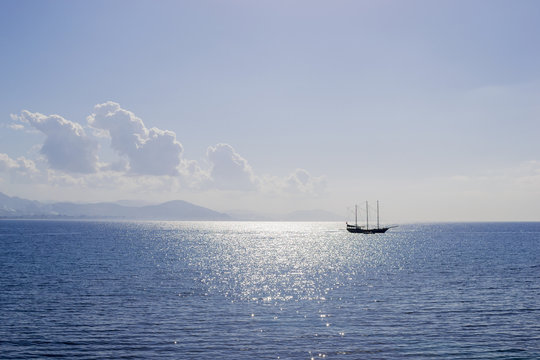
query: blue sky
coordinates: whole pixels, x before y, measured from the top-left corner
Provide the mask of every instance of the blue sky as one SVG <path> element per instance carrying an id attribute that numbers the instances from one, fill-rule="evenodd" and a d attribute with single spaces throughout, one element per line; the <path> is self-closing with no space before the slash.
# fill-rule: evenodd
<path id="1" fill-rule="evenodd" d="M 245 209 L 274 212 L 321 208 L 342 214 L 357 201 L 381 199 L 390 221 L 501 220 L 538 220 L 540 215 L 540 106 L 538 100 L 540 85 L 540 3 L 531 1 L 63 1 L 2 1 L 0 15 L 0 88 L 0 192 L 42 200 L 92 201 L 130 199 L 152 201 L 183 199 L 220 210 Z"/>

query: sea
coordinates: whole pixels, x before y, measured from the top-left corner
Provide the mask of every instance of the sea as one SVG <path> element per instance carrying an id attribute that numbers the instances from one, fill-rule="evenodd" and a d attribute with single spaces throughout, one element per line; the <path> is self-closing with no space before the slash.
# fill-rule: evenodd
<path id="1" fill-rule="evenodd" d="M 540 359 L 540 223 L 470 223 L 404 224 L 383 234 L 349 234 L 344 223 L 321 222 L 150 222 L 2 220 L 0 224 L 0 359 L 346 359 Z"/>

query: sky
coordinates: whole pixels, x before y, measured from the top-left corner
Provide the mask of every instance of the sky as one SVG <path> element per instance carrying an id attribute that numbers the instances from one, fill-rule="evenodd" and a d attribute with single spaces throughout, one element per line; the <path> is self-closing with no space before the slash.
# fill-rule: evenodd
<path id="1" fill-rule="evenodd" d="M 242 210 L 264 213 L 284 213 L 298 210 L 325 209 L 349 219 L 354 204 L 380 200 L 383 222 L 465 221 L 540 221 L 540 2 L 536 1 L 210 1 L 60 1 L 0 0 L 0 191 L 8 195 L 44 201 L 92 202 L 126 200 L 149 203 L 180 199 L 221 211 Z"/>

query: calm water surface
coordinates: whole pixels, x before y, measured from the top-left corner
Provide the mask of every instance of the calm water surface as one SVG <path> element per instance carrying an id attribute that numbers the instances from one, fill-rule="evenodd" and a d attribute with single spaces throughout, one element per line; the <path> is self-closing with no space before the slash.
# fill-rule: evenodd
<path id="1" fill-rule="evenodd" d="M 337 223 L 150 222 L 0 221 L 0 359 L 25 359 L 55 357 L 86 359 L 308 359 L 312 358 L 345 359 L 540 359 L 540 223 L 453 224 L 403 225 L 383 235 L 349 234 Z"/>

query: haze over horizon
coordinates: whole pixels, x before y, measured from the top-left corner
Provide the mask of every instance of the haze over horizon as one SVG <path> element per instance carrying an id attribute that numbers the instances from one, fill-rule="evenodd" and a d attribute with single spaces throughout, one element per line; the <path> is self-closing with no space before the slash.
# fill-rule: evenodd
<path id="1" fill-rule="evenodd" d="M 34 200 L 88 202 L 129 200 L 155 203 L 179 199 L 223 212 L 233 209 L 278 213 L 321 208 L 345 216 L 357 202 L 381 200 L 381 216 L 385 222 L 430 221 L 540 221 L 540 46 L 540 3 L 535 1 L 381 1 L 296 1 L 39 1 L 1 1 L 0 6 L 1 86 L 0 111 L 0 193 Z"/>

